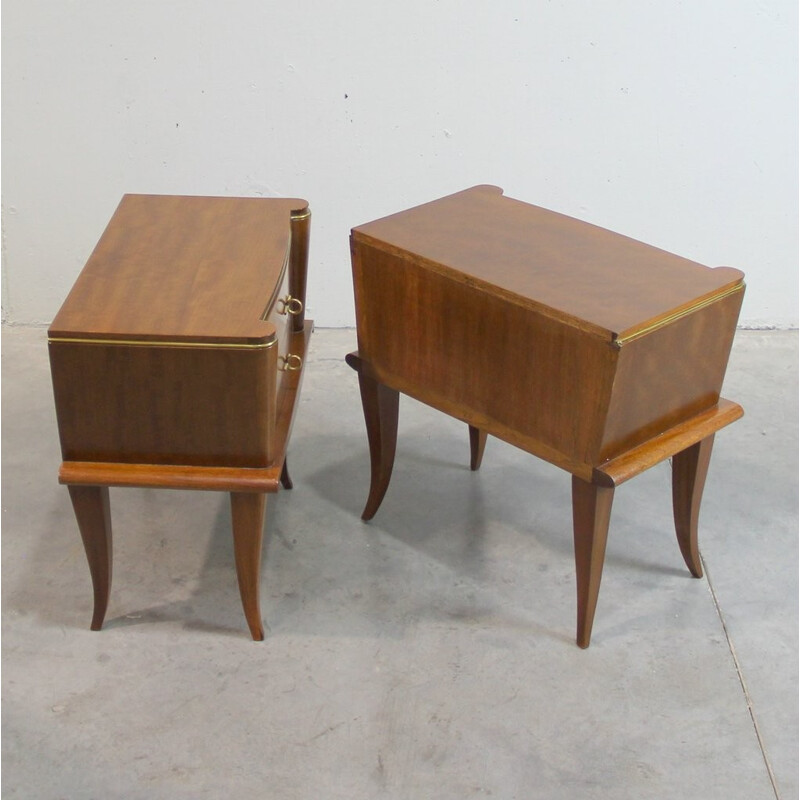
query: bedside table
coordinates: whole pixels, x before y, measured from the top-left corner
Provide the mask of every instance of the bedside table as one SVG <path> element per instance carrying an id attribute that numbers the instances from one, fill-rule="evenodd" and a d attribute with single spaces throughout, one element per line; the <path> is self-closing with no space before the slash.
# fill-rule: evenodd
<path id="1" fill-rule="evenodd" d="M 719 397 L 744 292 L 743 273 L 725 266 L 712 269 L 592 225 L 509 198 L 497 187 L 479 186 L 352 229 L 351 248 L 359 349 L 346 360 L 358 373 L 371 457 L 371 486 L 362 518 L 371 519 L 388 488 L 395 453 L 399 391 L 463 421 L 469 425 L 472 469 L 480 465 L 488 433 L 570 472 L 578 600 L 577 644 L 589 646 L 601 577 L 614 487 L 672 456 L 673 507 L 678 543 L 693 576 L 703 575 L 697 541 L 698 512 L 715 432 L 743 415 L 740 406 Z"/>
<path id="2" fill-rule="evenodd" d="M 264 639 L 259 600 L 259 575 L 266 495 L 292 486 L 286 465 L 286 452 L 303 374 L 303 363 L 313 325 L 304 316 L 310 213 L 304 200 L 282 199 L 125 195 L 49 330 L 49 351 L 62 458 L 59 481 L 67 485 L 88 559 L 94 590 L 93 630 L 101 629 L 108 605 L 112 566 L 112 536 L 108 486 L 127 486 L 230 491 L 235 561 L 243 608 L 253 639 Z"/>

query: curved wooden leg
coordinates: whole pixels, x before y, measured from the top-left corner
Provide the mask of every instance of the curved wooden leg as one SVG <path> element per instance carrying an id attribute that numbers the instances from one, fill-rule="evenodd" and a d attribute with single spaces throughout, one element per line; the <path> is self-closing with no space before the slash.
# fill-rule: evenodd
<path id="1" fill-rule="evenodd" d="M 264 632 L 261 615 L 259 596 L 260 570 L 266 497 L 264 493 L 231 492 L 232 525 L 236 571 L 243 609 L 253 640 L 260 641 L 264 639 Z"/>
<path id="2" fill-rule="evenodd" d="M 672 460 L 672 482 L 673 512 L 678 543 L 685 562 L 692 575 L 698 578 L 703 577 L 703 572 L 698 545 L 698 522 L 701 500 L 712 450 L 714 438 L 713 434 L 698 443 L 676 454 Z"/>
<path id="3" fill-rule="evenodd" d="M 379 507 L 388 488 L 392 472 L 396 448 L 400 393 L 360 373 L 359 378 L 370 449 L 371 475 L 369 495 L 361 518 L 366 521 L 372 519 Z"/>
<path id="4" fill-rule="evenodd" d="M 289 458 L 285 457 L 281 473 L 280 480 L 281 484 L 284 489 L 291 490 L 293 487 L 293 483 L 290 476 L 288 469 L 288 459 Z"/>
<path id="5" fill-rule="evenodd" d="M 572 476 L 572 487 L 573 523 L 578 606 L 577 611 L 577 645 L 582 648 L 589 647 L 602 574 L 614 488 L 600 486 Z"/>
<path id="6" fill-rule="evenodd" d="M 372 378 L 364 367 L 364 362 L 354 353 L 347 356 L 347 363 L 358 372 L 360 389 L 370 451 L 371 471 L 370 492 L 362 516 L 363 521 L 370 520 L 377 511 L 384 497 L 391 477 L 396 448 L 399 405 L 399 393 Z"/>
<path id="7" fill-rule="evenodd" d="M 487 437 L 487 433 L 469 424 L 470 450 L 470 468 L 474 471 L 478 470 L 482 461 Z"/>
<path id="8" fill-rule="evenodd" d="M 68 489 L 86 553 L 93 585 L 94 607 L 90 630 L 98 631 L 102 628 L 109 601 L 112 572 L 112 533 L 110 509 L 109 490 L 107 486 L 87 486 L 69 485 Z"/>

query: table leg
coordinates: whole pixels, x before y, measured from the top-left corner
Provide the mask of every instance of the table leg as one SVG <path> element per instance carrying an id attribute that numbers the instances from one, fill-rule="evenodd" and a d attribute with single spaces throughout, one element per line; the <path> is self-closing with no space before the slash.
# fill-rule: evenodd
<path id="1" fill-rule="evenodd" d="M 698 545 L 698 522 L 701 500 L 712 450 L 714 438 L 713 434 L 673 456 L 672 461 L 672 480 L 673 512 L 678 543 L 685 562 L 693 576 L 699 578 L 703 576 L 703 572 Z"/>
<path id="2" fill-rule="evenodd" d="M 362 516 L 365 521 L 370 520 L 378 510 L 388 487 L 392 472 L 396 448 L 399 406 L 399 393 L 374 379 L 364 367 L 364 363 L 355 353 L 347 356 L 347 363 L 358 372 L 360 390 L 370 452 L 371 472 L 370 491 Z"/>
<path id="3" fill-rule="evenodd" d="M 258 641 L 264 640 L 264 632 L 261 615 L 259 596 L 260 570 L 266 497 L 264 493 L 250 492 L 231 492 L 232 527 L 236 570 L 243 609 L 253 640 Z"/>
<path id="4" fill-rule="evenodd" d="M 90 628 L 96 632 L 102 628 L 109 601 L 112 572 L 112 531 L 110 509 L 109 490 L 107 486 L 98 486 L 68 485 L 68 489 L 87 557 L 93 586 L 94 598 L 93 615 Z"/>
<path id="5" fill-rule="evenodd" d="M 293 488 L 293 483 L 290 476 L 288 469 L 288 459 L 289 458 L 285 457 L 282 469 L 280 478 L 280 482 L 284 489 L 289 490 Z"/>
<path id="6" fill-rule="evenodd" d="M 614 489 L 587 482 L 573 475 L 572 485 L 573 523 L 578 607 L 577 612 L 577 645 L 584 649 L 589 646 L 602 574 Z"/>
<path id="7" fill-rule="evenodd" d="M 470 468 L 474 471 L 478 470 L 482 461 L 487 437 L 487 433 L 469 424 L 470 448 Z"/>

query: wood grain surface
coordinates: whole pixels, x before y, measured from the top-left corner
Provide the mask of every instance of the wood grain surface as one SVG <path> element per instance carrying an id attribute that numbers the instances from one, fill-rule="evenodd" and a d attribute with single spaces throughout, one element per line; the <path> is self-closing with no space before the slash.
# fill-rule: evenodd
<path id="1" fill-rule="evenodd" d="M 271 324 L 262 319 L 279 284 L 289 256 L 291 213 L 305 211 L 306 201 L 295 199 L 125 195 L 50 328 L 51 338 L 88 338 L 264 343 L 275 335 Z"/>
<path id="2" fill-rule="evenodd" d="M 478 186 L 352 229 L 355 242 L 372 245 L 405 259 L 420 261 L 429 269 L 442 271 L 455 280 L 478 284 L 485 290 L 606 338 L 623 337 L 711 296 L 742 284 L 743 272 L 727 267 L 710 268 L 589 223 L 504 196 L 499 187 Z"/>

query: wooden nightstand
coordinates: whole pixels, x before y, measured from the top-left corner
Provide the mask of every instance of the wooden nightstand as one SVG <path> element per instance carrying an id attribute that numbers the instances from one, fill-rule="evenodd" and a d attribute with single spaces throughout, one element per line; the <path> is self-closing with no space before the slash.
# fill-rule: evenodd
<path id="1" fill-rule="evenodd" d="M 359 349 L 347 361 L 358 371 L 371 455 L 371 486 L 363 518 L 370 519 L 378 509 L 390 480 L 395 451 L 399 392 L 405 393 L 469 424 L 472 469 L 480 465 L 487 433 L 498 437 L 572 473 L 573 520 L 578 598 L 577 643 L 583 648 L 589 645 L 602 571 L 614 487 L 672 456 L 674 518 L 681 552 L 693 576 L 703 575 L 696 537 L 699 507 L 715 432 L 743 415 L 741 407 L 719 397 L 744 291 L 743 273 L 725 266 L 712 269 L 589 224 L 503 196 L 498 187 L 480 186 L 352 229 L 351 244 Z"/>
<path id="2" fill-rule="evenodd" d="M 131 486 L 230 491 L 236 567 L 244 612 L 254 640 L 264 639 L 259 603 L 259 572 L 266 494 L 291 485 L 285 458 L 312 325 L 304 316 L 310 213 L 304 200 L 280 199 L 125 195 L 49 330 L 49 351 L 63 461 L 58 479 L 68 487 L 89 562 L 94 590 L 93 630 L 100 630 L 107 610 L 111 581 L 112 541 L 108 486 Z"/>

